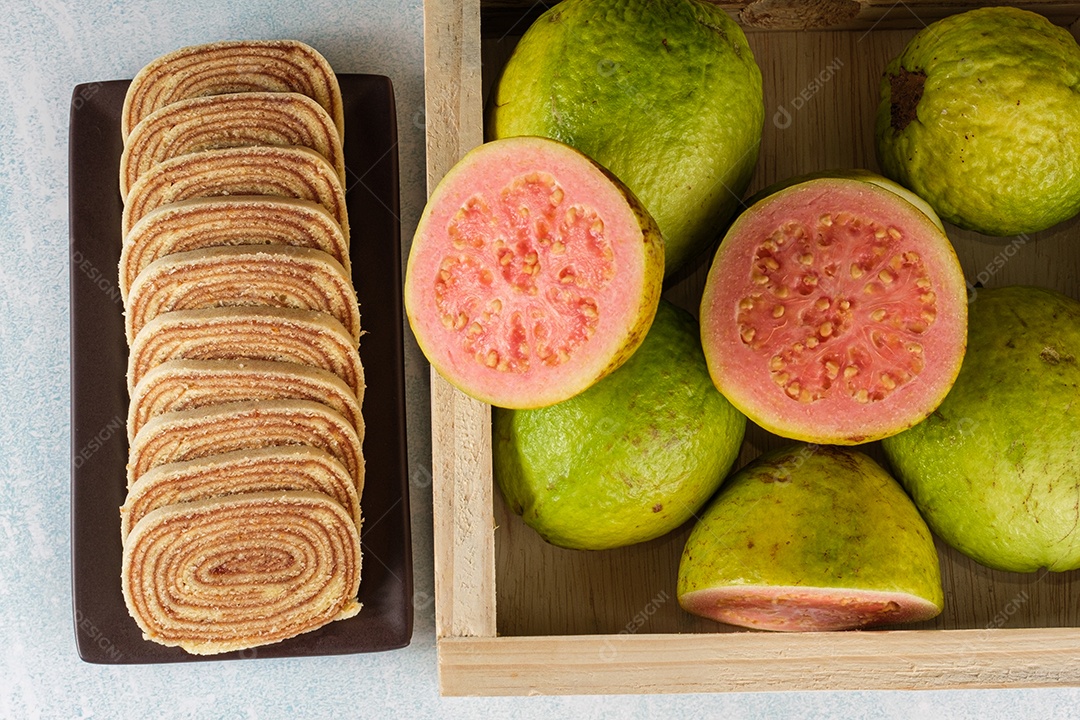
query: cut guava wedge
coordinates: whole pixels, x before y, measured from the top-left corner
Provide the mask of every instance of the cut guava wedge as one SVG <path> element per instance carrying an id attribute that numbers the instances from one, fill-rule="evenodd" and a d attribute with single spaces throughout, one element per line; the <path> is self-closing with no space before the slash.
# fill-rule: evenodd
<path id="1" fill-rule="evenodd" d="M 471 151 L 449 171 L 430 196 L 412 241 L 404 287 L 405 309 L 418 344 L 434 368 L 453 385 L 478 400 L 509 409 L 543 407 L 575 396 L 620 366 L 642 342 L 653 320 L 660 297 L 664 264 L 664 242 L 654 221 L 625 185 L 584 154 L 560 142 L 538 137 L 518 137 L 486 143 Z"/>
<path id="2" fill-rule="evenodd" d="M 692 531 L 681 558 L 677 592 L 680 605 L 689 612 L 732 625 L 774 631 L 810 631 L 839 630 L 922 621 L 937 616 L 944 606 L 938 557 L 930 530 L 898 483 L 867 455 L 845 448 L 799 444 L 764 455 L 729 478 Z"/>
<path id="3" fill-rule="evenodd" d="M 712 263 L 701 302 L 702 342 L 716 388 L 754 422 L 779 436 L 812 442 L 843 445 L 860 444 L 893 435 L 921 421 L 941 403 L 958 374 L 965 350 L 967 314 L 966 283 L 952 246 L 929 206 L 912 204 L 900 193 L 864 173 L 854 177 L 821 177 L 789 183 L 752 205 L 730 228 Z"/>

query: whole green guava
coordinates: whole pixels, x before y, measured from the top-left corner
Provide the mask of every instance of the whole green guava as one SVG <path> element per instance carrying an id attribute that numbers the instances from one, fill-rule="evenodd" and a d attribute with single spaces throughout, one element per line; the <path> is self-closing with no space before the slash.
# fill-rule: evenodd
<path id="1" fill-rule="evenodd" d="M 1030 572 L 1044 567 L 1057 572 L 1080 568 L 1080 302 L 1049 290 L 1018 286 L 978 290 L 970 307 L 968 349 L 959 375 L 949 394 L 932 416 L 910 429 L 881 442 L 896 473 L 933 530 L 949 544 L 983 564 L 1007 571 Z"/>
<path id="2" fill-rule="evenodd" d="M 884 174 L 906 186 L 929 202 L 941 217 L 962 227 L 997 236 L 1037 232 L 1080 213 L 1080 47 L 1068 31 L 1031 12 L 1003 6 L 972 10 L 940 20 L 919 32 L 884 72 L 876 128 L 878 157 Z"/>
<path id="3" fill-rule="evenodd" d="M 494 442 L 494 476 L 510 508 L 551 544 L 578 549 L 609 549 L 654 539 L 674 529 L 693 516 L 721 484 L 739 454 L 747 420 L 713 387 L 701 348 L 697 323 L 691 315 L 662 300 L 651 328 L 641 346 L 624 365 L 586 391 L 566 401 L 540 409 L 516 410 L 493 408 Z"/>
<path id="4" fill-rule="evenodd" d="M 699 0 L 564 0 L 539 17 L 520 40 L 503 71 L 490 110 L 487 132 L 491 139 L 520 135 L 546 136 L 574 146 L 610 170 L 634 192 L 658 224 L 666 243 L 665 272 L 668 276 L 699 255 L 723 233 L 749 183 L 758 156 L 764 116 L 761 74 L 741 28 L 721 9 Z"/>

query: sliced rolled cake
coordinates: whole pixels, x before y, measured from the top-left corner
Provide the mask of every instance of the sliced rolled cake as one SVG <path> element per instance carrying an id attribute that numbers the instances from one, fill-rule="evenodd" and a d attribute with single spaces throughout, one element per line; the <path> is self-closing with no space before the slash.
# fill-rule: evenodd
<path id="1" fill-rule="evenodd" d="M 164 312 L 219 307 L 244 306 L 284 307 L 326 312 L 341 323 L 354 341 L 358 342 L 360 335 L 360 316 L 355 291 L 350 277 L 336 260 L 320 250 L 281 245 L 208 248 L 168 255 L 154 261 L 141 272 L 132 284 L 126 301 L 125 324 L 129 344 L 146 323 Z"/>
<path id="2" fill-rule="evenodd" d="M 120 161 L 120 193 L 125 202 L 131 188 L 143 174 L 155 165 L 171 158 L 191 153 L 220 148 L 265 145 L 307 147 L 321 154 L 328 160 L 344 184 L 344 159 L 340 137 L 325 110 L 310 98 L 296 93 L 273 93 L 257 92 L 198 97 L 169 104 L 146 117 L 133 129 L 127 139 Z"/>
<path id="3" fill-rule="evenodd" d="M 146 472 L 133 484 L 121 509 L 121 537 L 126 538 L 132 527 L 153 510 L 169 505 L 251 492 L 290 491 L 319 492 L 332 498 L 343 507 L 359 527 L 361 521 L 359 495 L 362 490 L 339 461 L 324 450 L 303 444 L 236 451 L 188 461 L 160 465 Z"/>
<path id="4" fill-rule="evenodd" d="M 127 608 L 147 639 L 164 645 L 181 647 L 192 654 L 213 654 L 267 645 L 320 627 L 331 621 L 353 616 L 361 609 L 357 599 L 360 576 L 361 552 L 357 528 L 348 511 L 331 498 L 315 492 L 282 491 L 238 495 L 163 506 L 147 514 L 133 526 L 124 543 L 122 566 L 122 590 Z"/>
<path id="5" fill-rule="evenodd" d="M 365 472 L 361 438 L 349 422 L 337 412 L 319 403 L 303 400 L 266 400 L 213 405 L 193 410 L 165 413 L 148 421 L 130 443 L 128 469 L 128 489 L 149 470 L 160 465 L 196 459 L 222 453 L 273 446 L 308 445 L 325 450 L 342 463 L 359 487 Z"/>
<path id="6" fill-rule="evenodd" d="M 339 133 L 343 137 L 344 118 L 342 98 L 337 78 L 327 60 L 311 46 L 295 40 L 248 41 L 225 41 L 185 47 L 159 57 L 144 67 L 133 79 L 126 94 L 121 117 L 121 131 L 125 139 L 141 119 L 164 106 L 181 100 L 202 96 L 251 91 L 296 92 L 312 98 L 329 113 Z"/>
<path id="7" fill-rule="evenodd" d="M 321 368 L 337 375 L 359 396 L 364 386 L 364 375 L 356 344 L 342 324 L 324 312 L 289 309 L 250 307 L 176 311 L 165 313 L 146 323 L 131 344 L 127 376 L 129 395 L 149 369 L 168 361 L 179 359 L 212 360 L 233 360 L 244 359 L 292 362 Z"/>
<path id="8" fill-rule="evenodd" d="M 232 196 L 183 200 L 159 207 L 143 217 L 125 234 L 119 267 L 119 288 L 125 301 L 131 283 L 142 269 L 163 255 L 217 246 L 260 245 L 276 244 L 319 249 L 331 255 L 350 273 L 349 242 L 340 225 L 324 207 L 313 202 L 289 198 L 262 196 Z"/>
<path id="9" fill-rule="evenodd" d="M 127 423 L 129 442 L 148 420 L 162 413 L 196 409 L 214 404 L 256 400 L 299 399 L 319 402 L 339 412 L 356 428 L 365 427 L 361 411 L 363 387 L 359 398 L 337 375 L 322 369 L 288 362 L 248 360 L 173 360 L 157 366 L 147 372 L 131 394 Z"/>
<path id="10" fill-rule="evenodd" d="M 344 190 L 336 171 L 322 155 L 306 147 L 265 145 L 227 148 L 184 154 L 159 163 L 147 170 L 129 190 L 122 215 L 122 232 L 126 235 L 135 223 L 155 208 L 172 202 L 201 197 L 245 195 L 290 197 L 316 202 L 326 208 L 334 217 L 348 239 L 348 218 Z"/>

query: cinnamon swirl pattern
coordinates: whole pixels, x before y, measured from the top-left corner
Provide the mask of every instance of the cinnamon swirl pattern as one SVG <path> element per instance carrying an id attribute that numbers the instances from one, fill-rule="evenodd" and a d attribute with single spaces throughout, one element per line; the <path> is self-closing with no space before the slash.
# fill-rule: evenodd
<path id="1" fill-rule="evenodd" d="M 271 40 L 267 41 L 228 41 L 185 47 L 159 57 L 147 65 L 135 76 L 125 99 L 121 120 L 122 135 L 126 140 L 131 129 L 153 111 L 180 100 L 209 95 L 255 91 L 295 92 L 310 97 L 320 104 L 333 119 L 339 135 L 343 135 L 344 119 L 342 98 L 335 74 L 326 59 L 309 45 L 293 40 Z"/>
<path id="2" fill-rule="evenodd" d="M 343 109 L 335 75 L 318 52 L 296 41 L 218 43 L 179 50 L 150 63 L 132 82 L 124 105 L 120 190 L 125 201 L 119 274 L 129 352 L 127 378 L 129 393 L 127 495 L 120 512 L 123 555 L 121 574 L 125 604 L 147 640 L 201 654 L 225 653 L 281 641 L 359 613 L 361 498 L 365 484 L 363 399 L 364 373 L 357 346 L 363 331 L 351 272 L 342 147 Z"/>
<path id="3" fill-rule="evenodd" d="M 192 654 L 213 654 L 265 645 L 315 629 L 331 621 L 354 616 L 361 609 L 357 599 L 361 560 L 357 525 L 340 503 L 323 494 L 298 490 L 237 494 L 159 507 L 138 520 L 125 540 L 121 575 L 124 599 L 147 639 L 166 645 L 181 647 Z"/>
<path id="4" fill-rule="evenodd" d="M 309 201 L 267 196 L 221 196 L 172 201 L 147 213 L 124 236 L 119 269 L 119 288 L 125 301 L 130 286 L 139 272 L 152 262 L 165 255 L 211 247 L 247 245 L 287 245 L 322 250 L 336 259 L 351 276 L 348 239 L 336 219 L 322 206 Z"/>
<path id="5" fill-rule="evenodd" d="M 120 192 L 125 201 L 135 181 L 154 166 L 171 158 L 205 150 L 262 145 L 307 147 L 324 156 L 335 169 L 340 179 L 344 182 L 344 160 L 341 138 L 325 110 L 310 98 L 294 93 L 273 93 L 253 92 L 191 98 L 167 105 L 144 118 L 130 133 L 121 157 L 120 172 Z"/>
<path id="6" fill-rule="evenodd" d="M 244 195 L 275 196 L 313 201 L 325 207 L 334 217 L 348 240 L 348 218 L 345 197 L 337 172 L 322 155 L 304 147 L 249 146 L 209 150 L 182 155 L 162 162 L 149 169 L 130 189 L 123 211 L 122 230 L 125 234 L 147 213 L 163 205 L 191 198 Z"/>

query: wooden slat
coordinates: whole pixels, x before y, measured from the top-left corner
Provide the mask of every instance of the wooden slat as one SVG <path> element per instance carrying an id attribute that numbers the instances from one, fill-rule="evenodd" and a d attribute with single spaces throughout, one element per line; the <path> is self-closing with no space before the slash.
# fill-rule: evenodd
<path id="1" fill-rule="evenodd" d="M 490 429 L 490 407 L 462 395 L 433 370 L 431 376 L 432 460 L 435 563 L 436 627 L 437 637 L 491 636 L 495 634 L 495 590 Z M 483 141 L 482 123 L 479 1 L 429 0 L 425 4 L 425 81 L 428 188 L 429 194 L 445 173 L 470 149 Z"/>
<path id="2" fill-rule="evenodd" d="M 979 0 L 908 0 L 901 2 L 893 0 L 710 0 L 725 10 L 748 30 L 821 29 L 837 30 L 902 29 L 920 28 L 936 19 L 988 4 Z M 482 7 L 484 37 L 497 38 L 512 34 L 520 34 L 546 9 L 556 4 L 556 0 L 483 0 Z M 1057 24 L 1068 26 L 1080 19 L 1080 2 L 1050 0 L 1030 3 L 1009 3 L 1041 13 Z"/>
<path id="3" fill-rule="evenodd" d="M 804 634 L 648 635 L 568 636 L 473 639 L 445 639 L 440 642 L 440 691 L 446 695 L 491 695 L 673 693 L 877 689 L 936 689 L 1064 686 L 1080 684 L 1080 631 L 1044 630 L 971 630 L 928 632 L 864 632 Z"/>

